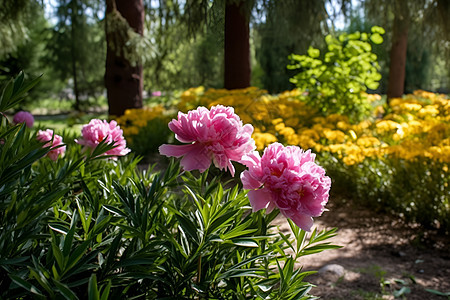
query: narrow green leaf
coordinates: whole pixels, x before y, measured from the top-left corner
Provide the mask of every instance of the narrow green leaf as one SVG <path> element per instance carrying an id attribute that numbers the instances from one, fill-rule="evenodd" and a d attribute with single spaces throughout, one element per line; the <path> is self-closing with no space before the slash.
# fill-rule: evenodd
<path id="1" fill-rule="evenodd" d="M 231 239 L 231 243 L 237 246 L 247 247 L 251 247 L 255 248 L 259 247 L 258 243 L 253 240 L 254 239 L 246 238 L 234 238 L 236 239 Z"/>
<path id="2" fill-rule="evenodd" d="M 64 284 L 56 280 L 52 280 L 55 285 L 57 289 L 62 295 L 65 299 L 72 300 L 74 300 L 79 299 L 73 291 L 68 287 Z"/>
<path id="3" fill-rule="evenodd" d="M 47 297 L 43 295 L 41 291 L 36 287 L 30 283 L 17 276 L 12 274 L 8 274 L 8 275 L 11 279 L 14 282 L 19 286 L 23 288 L 33 294 L 37 299 L 41 299 L 43 300 L 47 299 Z"/>
<path id="4" fill-rule="evenodd" d="M 77 264 L 81 258 L 85 253 L 91 242 L 92 241 L 88 240 L 84 242 L 77 247 L 70 256 L 67 262 L 67 265 L 66 270 L 69 270 Z"/>
<path id="5" fill-rule="evenodd" d="M 92 274 L 90 277 L 88 287 L 88 299 L 91 300 L 99 300 L 100 298 L 99 292 L 98 290 L 96 274 Z"/>
<path id="6" fill-rule="evenodd" d="M 450 296 L 450 292 L 442 292 L 437 290 L 431 289 L 425 289 L 426 292 L 427 290 L 427 292 L 441 296 L 448 296 L 446 297 Z"/>
<path id="7" fill-rule="evenodd" d="M 63 253 L 64 257 L 65 257 L 69 256 L 73 241 L 74 234 L 76 229 L 75 225 L 72 225 L 72 226 L 68 232 L 64 239 Z"/>
<path id="8" fill-rule="evenodd" d="M 197 242 L 198 242 L 197 227 L 190 219 L 180 214 L 177 214 L 175 215 L 180 225 L 183 229 L 186 234 L 187 234 Z"/>
<path id="9" fill-rule="evenodd" d="M 109 299 L 109 295 L 112 284 L 111 280 L 110 282 L 109 280 L 108 283 L 106 287 L 102 291 L 101 299 L 99 300 L 107 300 Z"/>

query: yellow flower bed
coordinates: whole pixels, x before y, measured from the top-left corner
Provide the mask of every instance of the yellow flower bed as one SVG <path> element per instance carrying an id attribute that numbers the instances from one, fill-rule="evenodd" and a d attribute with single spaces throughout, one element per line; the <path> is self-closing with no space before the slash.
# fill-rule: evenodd
<path id="1" fill-rule="evenodd" d="M 133 143 L 135 137 L 153 120 L 160 118 L 168 118 L 166 115 L 166 111 L 164 107 L 160 105 L 157 106 L 144 108 L 140 109 L 127 109 L 123 115 L 116 120 L 119 125 L 123 131 L 124 135 L 128 143 Z"/>
<path id="2" fill-rule="evenodd" d="M 316 152 L 326 151 L 335 154 L 349 165 L 356 164 L 368 157 L 376 158 L 395 157 L 407 160 L 413 160 L 423 157 L 446 163 L 450 163 L 450 100 L 444 95 L 437 94 L 424 91 L 417 91 L 402 98 L 392 99 L 388 107 L 378 106 L 374 108 L 373 120 L 366 120 L 357 124 L 351 124 L 346 116 L 337 115 L 319 116 L 317 111 L 307 106 L 297 98 L 302 92 L 298 90 L 287 91 L 276 96 L 270 95 L 264 90 L 251 87 L 246 89 L 236 90 L 211 89 L 205 92 L 202 88 L 193 88 L 183 93 L 179 107 L 185 110 L 192 109 L 200 105 L 209 107 L 220 104 L 233 107 L 244 123 L 251 123 L 255 128 L 254 136 L 258 150 L 262 150 L 269 144 L 277 141 L 285 144 L 298 145 L 305 149 L 311 148 Z M 380 95 L 368 95 L 372 102 L 381 100 Z"/>

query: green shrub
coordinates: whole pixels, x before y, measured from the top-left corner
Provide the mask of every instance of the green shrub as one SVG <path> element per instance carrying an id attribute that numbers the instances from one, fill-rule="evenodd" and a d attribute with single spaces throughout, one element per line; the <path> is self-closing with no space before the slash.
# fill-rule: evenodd
<path id="1" fill-rule="evenodd" d="M 292 233 L 284 235 L 271 224 L 277 213 L 252 213 L 246 193 L 237 186 L 227 189 L 223 188 L 220 178 L 203 173 L 181 172 L 178 164 L 172 161 L 162 174 L 149 169 L 142 172 L 136 167 L 140 160 L 131 155 L 113 160 L 100 155 L 115 146 L 101 142 L 94 151 L 83 153 L 80 145 L 69 142 L 64 157 L 54 161 L 45 156 L 51 149 L 36 141 L 35 133 L 23 125 L 11 126 L 3 119 L 0 129 L 0 235 L 0 299 L 115 299 L 119 298 L 172 299 L 312 299 L 308 293 L 313 286 L 303 279 L 312 272 L 304 272 L 294 264 L 300 257 L 338 247 L 323 241 L 335 235 L 336 229 L 306 233 L 290 222 Z M 10 99 L 19 99 L 15 93 L 23 91 L 19 78 L 9 84 L 14 86 L 12 94 L 3 93 L 0 103 L 1 107 L 10 106 Z"/>
<path id="2" fill-rule="evenodd" d="M 327 51 L 321 56 L 320 50 L 310 47 L 306 55 L 291 54 L 289 57 L 292 63 L 287 68 L 300 71 L 290 80 L 300 89 L 308 92 L 308 96 L 302 99 L 326 115 L 337 113 L 348 115 L 352 121 L 360 120 L 370 113 L 371 107 L 364 94 L 367 88 L 376 89 L 381 76 L 378 70 L 377 56 L 373 53 L 370 41 L 376 44 L 382 43 L 383 28 L 374 26 L 371 33 L 363 33 L 357 32 L 349 34 L 343 33 L 337 38 L 330 35 L 326 36 Z"/>
<path id="3" fill-rule="evenodd" d="M 410 161 L 398 158 L 389 158 L 381 159 L 367 158 L 359 164 L 347 165 L 337 158 L 327 153 L 321 153 L 319 160 L 334 181 L 335 193 L 342 194 L 367 207 L 397 216 L 408 222 L 417 222 L 428 228 L 437 228 L 444 232 L 450 232 L 450 222 L 448 218 L 450 211 L 450 181 L 447 164 L 430 159 L 422 158 Z"/>

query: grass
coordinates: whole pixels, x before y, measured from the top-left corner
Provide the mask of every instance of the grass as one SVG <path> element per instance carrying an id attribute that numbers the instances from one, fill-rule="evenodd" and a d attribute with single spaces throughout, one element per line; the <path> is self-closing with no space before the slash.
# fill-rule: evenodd
<path id="1" fill-rule="evenodd" d="M 81 131 L 83 125 L 88 124 L 90 120 L 95 118 L 100 119 L 107 119 L 108 116 L 107 113 L 90 114 L 80 113 L 72 114 L 43 115 L 35 116 L 35 127 L 41 129 L 54 129 L 55 133 L 60 134 L 64 132 L 74 136 L 80 135 Z"/>

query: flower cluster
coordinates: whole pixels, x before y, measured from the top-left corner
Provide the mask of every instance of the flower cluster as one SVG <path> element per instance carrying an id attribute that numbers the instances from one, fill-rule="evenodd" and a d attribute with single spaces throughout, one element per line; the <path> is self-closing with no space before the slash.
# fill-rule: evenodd
<path id="1" fill-rule="evenodd" d="M 33 127 L 34 122 L 34 118 L 32 114 L 26 111 L 20 111 L 16 113 L 13 118 L 13 124 L 25 123 L 25 125 L 29 128 Z"/>
<path id="2" fill-rule="evenodd" d="M 264 151 L 262 158 L 256 151 L 244 157 L 243 162 L 249 169 L 240 174 L 244 189 L 250 189 L 248 196 L 254 211 L 264 208 L 270 213 L 275 207 L 279 208 L 282 214 L 291 220 L 304 230 L 309 231 L 313 224 L 313 218 L 321 215 L 328 200 L 331 183 L 331 179 L 325 175 L 325 170 L 319 166 L 314 162 L 315 156 L 310 150 L 305 152 L 300 148 L 296 146 L 284 146 L 278 143 L 275 143 L 268 146 Z"/>
<path id="3" fill-rule="evenodd" d="M 373 118 L 353 125 L 346 116 L 334 114 L 324 117 L 318 115 L 316 110 L 306 105 L 297 99 L 308 95 L 298 90 L 288 91 L 276 96 L 268 95 L 266 91 L 253 88 L 246 89 L 229 91 L 212 89 L 202 93 L 202 89 L 190 94 L 194 103 L 201 103 L 209 107 L 219 104 L 233 106 L 236 112 L 244 122 L 253 124 L 254 128 L 253 136 L 258 150 L 262 150 L 271 143 L 276 142 L 292 145 L 297 145 L 305 149 L 312 149 L 317 152 L 329 152 L 336 156 L 348 165 L 358 164 L 367 158 L 383 159 L 385 157 L 399 158 L 407 160 L 415 160 L 423 157 L 446 163 L 450 162 L 450 101 L 446 96 L 419 90 L 402 98 L 392 99 L 387 107 L 381 103 L 382 98 L 378 95 L 368 95 L 367 97 L 374 107 Z"/>
<path id="4" fill-rule="evenodd" d="M 121 117 L 117 118 L 117 122 L 123 129 L 123 133 L 126 138 L 130 141 L 142 130 L 146 127 L 148 123 L 155 119 L 163 117 L 165 111 L 163 106 L 159 105 L 150 108 L 132 109 L 127 109 Z"/>
<path id="5" fill-rule="evenodd" d="M 38 140 L 45 143 L 43 147 L 51 147 L 51 149 L 47 154 L 47 155 L 51 160 L 55 161 L 57 160 L 59 156 L 63 156 L 66 149 L 66 145 L 63 145 L 63 140 L 61 136 L 54 134 L 53 130 L 49 129 L 48 129 L 44 131 L 43 130 L 39 130 L 37 134 L 37 140 Z"/>
<path id="6" fill-rule="evenodd" d="M 126 142 L 123 136 L 122 131 L 115 121 L 113 120 L 109 123 L 105 120 L 92 119 L 88 124 L 83 126 L 82 131 L 82 138 L 74 140 L 77 144 L 83 145 L 85 150 L 93 150 L 103 141 L 109 144 L 116 146 L 112 149 L 107 151 L 102 155 L 110 155 L 114 160 L 119 156 L 123 156 L 129 153 L 130 149 L 126 148 Z M 62 137 L 54 133 L 51 129 L 44 130 L 39 130 L 37 134 L 37 140 L 38 140 L 44 143 L 43 147 L 51 147 L 51 149 L 46 155 L 55 162 L 61 156 L 63 156 L 66 150 L 66 147 L 63 143 Z"/>
<path id="7" fill-rule="evenodd" d="M 177 120 L 173 120 L 169 123 L 169 127 L 175 134 L 176 139 L 183 143 L 189 143 L 186 145 L 162 145 L 159 149 L 161 154 L 168 156 L 180 157 L 183 156 L 181 163 L 185 170 L 199 170 L 202 172 L 209 168 L 211 161 L 220 169 L 229 170 L 234 177 L 234 167 L 231 161 L 235 161 L 240 162 L 243 155 L 255 149 L 254 141 L 250 138 L 253 131 L 253 126 L 249 124 L 244 125 L 240 119 L 234 112 L 233 108 L 219 105 L 212 107 L 210 111 L 204 107 L 200 107 L 195 110 L 190 111 L 186 114 L 179 112 Z"/>
<path id="8" fill-rule="evenodd" d="M 231 161 L 239 161 L 250 169 L 240 174 L 244 189 L 250 189 L 248 196 L 254 211 L 267 208 L 266 212 L 270 212 L 277 207 L 285 217 L 289 218 L 301 228 L 308 231 L 312 228 L 313 218 L 321 215 L 328 200 L 331 181 L 329 177 L 325 176 L 325 171 L 314 162 L 315 155 L 309 150 L 305 152 L 297 146 L 291 146 L 285 147 L 278 143 L 271 144 L 266 148 L 262 157 L 255 150 L 254 142 L 250 137 L 254 129 L 250 124 L 243 125 L 241 120 L 234 112 L 234 108 L 217 105 L 208 110 L 204 107 L 200 107 L 185 114 L 180 112 L 177 120 L 172 120 L 169 124 L 169 128 L 175 133 L 177 140 L 188 145 L 161 145 L 160 153 L 167 156 L 183 157 L 181 163 L 185 170 L 198 170 L 202 172 L 209 168 L 211 161 L 220 169 L 229 169 L 234 177 L 234 168 Z"/>
<path id="9" fill-rule="evenodd" d="M 123 132 L 120 128 L 115 120 L 113 120 L 108 123 L 106 120 L 92 119 L 88 124 L 83 126 L 82 131 L 82 138 L 74 141 L 81 145 L 86 149 L 94 149 L 103 141 L 109 144 L 114 143 L 115 148 L 111 149 L 104 153 L 104 155 L 119 156 L 123 156 L 129 153 L 130 149 L 126 148 L 126 142 L 123 136 Z"/>

